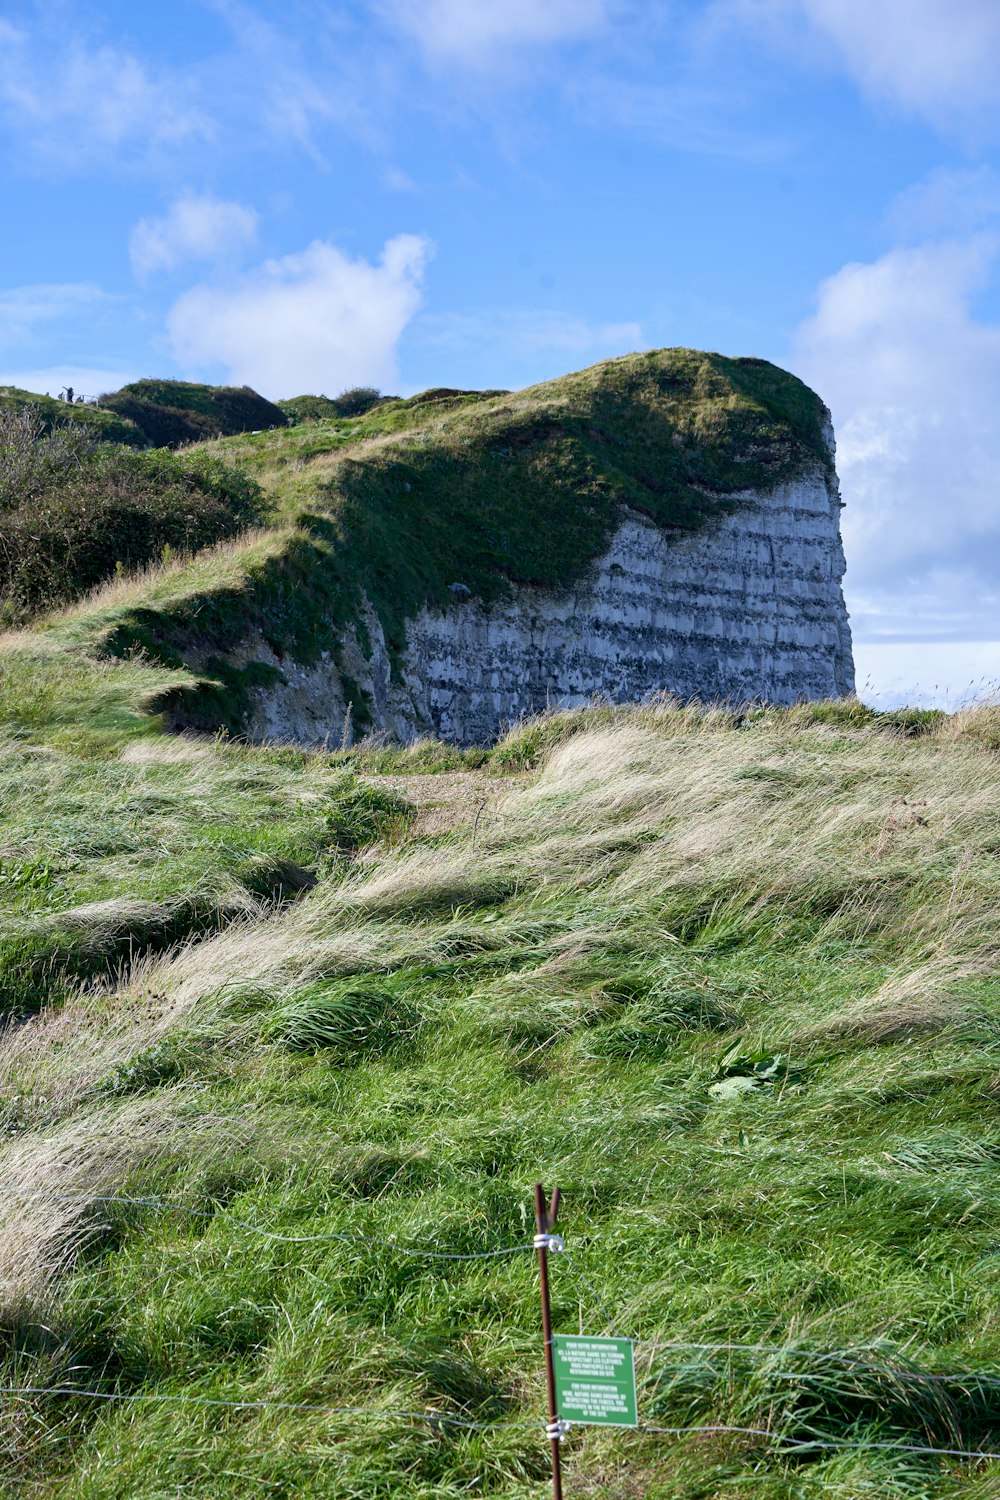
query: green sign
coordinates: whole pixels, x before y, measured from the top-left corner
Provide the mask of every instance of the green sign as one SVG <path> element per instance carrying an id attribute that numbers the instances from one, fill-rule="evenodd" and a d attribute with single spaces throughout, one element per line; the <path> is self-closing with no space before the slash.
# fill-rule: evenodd
<path id="1" fill-rule="evenodd" d="M 637 1423 L 637 1409 L 633 1347 L 631 1339 L 619 1338 L 554 1335 L 552 1339 L 558 1414 L 561 1421 L 635 1427 Z"/>

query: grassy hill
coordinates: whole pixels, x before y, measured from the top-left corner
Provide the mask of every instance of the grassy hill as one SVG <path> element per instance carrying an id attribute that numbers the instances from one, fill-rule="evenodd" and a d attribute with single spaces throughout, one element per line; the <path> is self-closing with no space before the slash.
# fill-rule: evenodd
<path id="1" fill-rule="evenodd" d="M 101 407 L 133 423 L 149 445 L 175 447 L 216 437 L 251 431 L 285 427 L 288 420 L 284 411 L 248 387 L 217 387 L 183 381 L 144 379 L 124 386 L 118 391 L 101 397 Z"/>
<path id="2" fill-rule="evenodd" d="M 122 443 L 134 447 L 179 447 L 217 437 L 285 426 L 289 419 L 284 411 L 248 387 L 220 387 L 168 379 L 143 379 L 86 402 L 69 401 L 0 385 L 0 409 L 17 410 L 28 408 L 43 420 L 47 431 L 58 425 L 81 429 L 100 442 Z"/>
<path id="3" fill-rule="evenodd" d="M 135 423 L 119 414 L 92 404 L 77 404 L 10 386 L 0 386 L 0 412 L 27 410 L 37 416 L 46 431 L 51 431 L 54 426 L 69 426 L 83 431 L 97 441 L 119 443 L 137 447 L 145 446 L 145 437 Z"/>
<path id="4" fill-rule="evenodd" d="M 0 1296 L 4 1400 L 0 1477 L 6 1493 L 96 1499 L 145 1496 L 543 1497 L 548 1491 L 530 1184 L 561 1184 L 567 1256 L 552 1258 L 556 1329 L 631 1333 L 639 1342 L 640 1432 L 574 1428 L 565 1447 L 568 1496 L 796 1500 L 994 1495 L 996 1465 L 925 1449 L 1000 1451 L 1000 1371 L 994 1275 L 1000 1232 L 1000 990 L 996 976 L 1000 774 L 998 713 L 879 716 L 848 702 L 740 716 L 656 706 L 545 717 L 477 755 L 431 745 L 327 755 L 167 736 L 151 708 L 178 673 L 140 660 L 94 662 L 53 630 L 7 637 L 0 646 L 2 979 L 11 1023 L 0 1038 Z"/>
<path id="5" fill-rule="evenodd" d="M 306 665 L 339 650 L 344 629 L 358 620 L 365 597 L 379 616 L 391 654 L 398 663 L 405 645 L 406 622 L 424 606 L 447 606 L 455 582 L 487 601 L 502 599 L 518 581 L 557 586 L 572 584 L 605 548 L 627 505 L 667 527 L 690 530 L 735 507 L 741 491 L 772 487 L 830 459 L 824 440 L 825 407 L 802 382 L 762 361 L 732 359 L 680 349 L 627 356 L 517 393 L 433 391 L 405 400 L 383 400 L 355 418 L 330 417 L 220 440 L 202 450 L 247 474 L 267 498 L 266 531 L 95 598 L 74 617 L 74 635 L 116 655 L 141 649 L 165 665 L 197 667 L 202 687 L 186 685 L 174 695 L 174 713 L 193 727 L 239 729 L 245 720 L 248 680 L 226 660 L 258 636 L 278 655 Z M 351 685 L 358 724 L 365 726 L 365 695 Z"/>

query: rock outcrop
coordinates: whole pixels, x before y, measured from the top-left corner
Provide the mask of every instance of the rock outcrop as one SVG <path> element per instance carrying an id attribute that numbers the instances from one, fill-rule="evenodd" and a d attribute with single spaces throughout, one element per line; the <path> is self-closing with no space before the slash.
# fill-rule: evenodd
<path id="1" fill-rule="evenodd" d="M 339 743 L 352 722 L 347 702 L 361 690 L 371 726 L 406 741 L 427 733 L 461 744 L 490 742 L 526 713 L 584 703 L 598 694 L 620 703 L 659 694 L 733 704 L 759 700 L 779 704 L 848 694 L 855 689 L 850 634 L 841 585 L 845 564 L 839 525 L 841 502 L 833 465 L 833 433 L 826 427 L 830 464 L 814 461 L 798 477 L 769 489 L 734 494 L 735 507 L 695 530 L 662 527 L 634 509 L 625 509 L 610 544 L 585 575 L 566 590 L 516 584 L 505 599 L 488 606 L 458 587 L 447 609 L 423 609 L 407 623 L 405 652 L 393 671 L 379 618 L 369 606 L 344 636 L 338 666 L 332 654 L 311 667 L 278 662 L 263 643 L 247 646 L 244 659 L 268 660 L 282 668 L 282 680 L 257 692 L 251 735 L 309 743 Z"/>

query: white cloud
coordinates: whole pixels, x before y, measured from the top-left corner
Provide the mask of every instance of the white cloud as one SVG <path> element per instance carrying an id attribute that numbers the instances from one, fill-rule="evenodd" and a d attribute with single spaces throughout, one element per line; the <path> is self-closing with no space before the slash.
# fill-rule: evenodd
<path id="1" fill-rule="evenodd" d="M 44 157 L 61 166 L 106 160 L 108 150 L 174 146 L 187 139 L 211 135 L 211 121 L 195 103 L 183 76 L 154 74 L 136 57 L 118 46 L 88 47 L 78 36 L 56 37 L 41 29 L 29 34 L 6 24 L 0 30 L 0 105 L 9 133 L 20 140 L 23 154 Z"/>
<path id="2" fill-rule="evenodd" d="M 431 248 L 427 239 L 403 233 L 388 241 L 377 264 L 350 258 L 333 244 L 317 240 L 300 253 L 272 260 L 225 287 L 197 286 L 180 297 L 168 314 L 168 333 L 177 361 L 191 371 L 223 369 L 231 381 L 248 384 L 273 398 L 286 397 L 306 391 L 331 393 L 356 383 L 390 387 L 397 379 L 396 347 L 401 334 L 421 303 L 423 270 Z"/>
<path id="3" fill-rule="evenodd" d="M 1000 175 L 991 166 L 981 166 L 977 168 L 935 170 L 922 180 L 897 195 L 886 214 L 887 221 L 900 237 L 959 236 L 969 234 L 1000 219 Z"/>
<path id="4" fill-rule="evenodd" d="M 872 98 L 922 116 L 944 129 L 956 127 L 977 134 L 995 125 L 1000 98 L 996 80 L 1000 69 L 1000 7 L 995 0 L 715 0 L 709 11 L 709 31 L 735 24 L 756 39 L 763 39 L 811 64 L 832 57 Z"/>
<path id="5" fill-rule="evenodd" d="M 93 283 L 69 283 L 65 284 L 33 284 L 0 291 L 0 342 L 9 346 L 30 340 L 39 330 L 39 325 L 68 319 L 104 300 L 106 295 Z"/>
<path id="6" fill-rule="evenodd" d="M 222 258 L 251 244 L 256 237 L 258 217 L 255 211 L 236 202 L 223 200 L 206 194 L 184 196 L 174 202 L 164 217 L 140 220 L 133 229 L 128 245 L 135 275 L 142 277 L 159 270 L 170 271 L 186 261 L 195 260 L 211 261 Z"/>
<path id="7" fill-rule="evenodd" d="M 493 62 L 500 51 L 570 40 L 594 34 L 606 25 L 611 16 L 612 0 L 505 0 L 502 4 L 479 0 L 376 0 L 375 8 L 390 26 L 416 39 L 428 56 L 476 64 Z"/>
<path id="8" fill-rule="evenodd" d="M 987 108 L 995 111 L 998 101 L 997 77 L 1000 72 L 1000 7 L 995 0 L 851 0 L 801 0 L 809 20 L 833 41 L 849 71 L 869 92 L 943 122 Z"/>
<path id="9" fill-rule="evenodd" d="M 992 275 L 999 244 L 989 236 L 895 250 L 871 264 L 849 264 L 821 286 L 817 312 L 799 331 L 797 369 L 831 406 L 838 435 L 838 464 L 847 506 L 844 517 L 850 599 L 857 633 L 867 639 L 992 639 L 1000 600 L 1000 429 L 995 418 L 1000 396 L 1000 326 L 977 319 L 972 303 Z"/>

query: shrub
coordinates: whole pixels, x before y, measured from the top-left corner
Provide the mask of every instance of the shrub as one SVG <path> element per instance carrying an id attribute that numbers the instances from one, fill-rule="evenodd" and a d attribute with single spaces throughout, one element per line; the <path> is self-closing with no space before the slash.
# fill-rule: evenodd
<path id="1" fill-rule="evenodd" d="M 343 390 L 336 398 L 333 403 L 341 417 L 353 417 L 363 415 L 386 398 L 382 394 L 377 388 L 366 386 L 359 386 Z"/>
<path id="2" fill-rule="evenodd" d="M 220 436 L 286 426 L 288 421 L 284 411 L 248 387 L 217 387 L 172 380 L 140 380 L 101 398 L 101 407 L 133 422 L 151 445 L 173 447 Z"/>
<path id="3" fill-rule="evenodd" d="M 104 580 L 117 568 L 149 564 L 166 549 L 192 550 L 225 538 L 263 518 L 263 496 L 255 480 L 203 452 L 177 456 L 163 450 L 138 451 L 116 444 L 94 442 L 84 430 L 59 426 L 46 434 L 42 420 L 30 410 L 0 410 L 0 584 L 9 618 L 21 618 L 40 608 L 68 600 Z"/>
<path id="4" fill-rule="evenodd" d="M 339 785 L 331 789 L 325 819 L 330 845 L 341 852 L 347 852 L 383 839 L 392 840 L 407 831 L 415 816 L 415 807 L 404 798 L 389 790 L 368 784 L 348 772 Z"/>
<path id="5" fill-rule="evenodd" d="M 340 420 L 362 416 L 377 406 L 398 399 L 383 394 L 374 387 L 360 386 L 342 391 L 337 397 L 305 394 L 278 402 L 281 410 L 293 424 L 326 420 Z"/>

